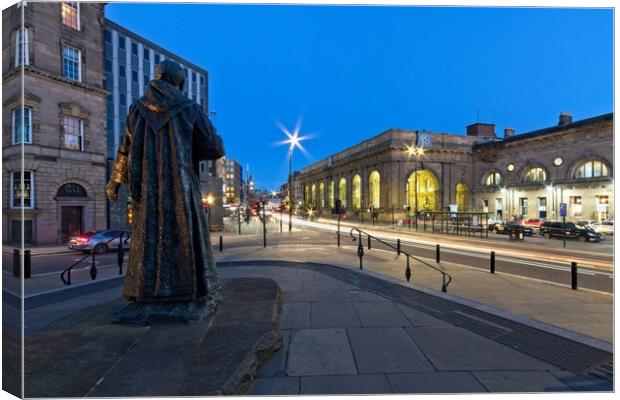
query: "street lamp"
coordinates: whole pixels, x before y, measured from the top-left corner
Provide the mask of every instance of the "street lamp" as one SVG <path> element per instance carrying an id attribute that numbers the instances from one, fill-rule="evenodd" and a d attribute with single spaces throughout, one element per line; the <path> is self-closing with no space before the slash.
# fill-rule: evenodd
<path id="1" fill-rule="evenodd" d="M 299 136 L 299 127 L 298 125 L 292 135 L 286 128 L 282 127 L 281 128 L 288 138 L 288 139 L 280 143 L 289 144 L 289 149 L 288 153 L 289 165 L 288 187 L 289 209 L 289 232 L 293 231 L 292 230 L 293 201 L 292 180 L 292 160 L 293 152 L 295 148 L 299 148 L 301 151 L 305 151 L 300 142 L 308 137 Z"/>
<path id="2" fill-rule="evenodd" d="M 207 207 L 208 225 L 209 231 L 211 230 L 211 226 L 210 222 L 212 209 L 211 210 L 214 199 L 213 197 L 210 193 L 206 198 Z"/>

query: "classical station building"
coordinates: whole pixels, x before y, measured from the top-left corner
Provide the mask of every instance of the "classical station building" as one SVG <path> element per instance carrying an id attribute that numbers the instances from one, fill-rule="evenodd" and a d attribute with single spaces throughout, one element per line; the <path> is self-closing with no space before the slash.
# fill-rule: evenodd
<path id="1" fill-rule="evenodd" d="M 603 220 L 613 218 L 613 113 L 573 122 L 570 114 L 562 113 L 556 126 L 517 135 L 512 128 L 505 128 L 503 138 L 498 138 L 493 124 L 477 123 L 467 126 L 465 135 L 460 134 L 392 129 L 300 170 L 295 183 L 301 186 L 295 196 L 305 207 L 323 215 L 330 213 L 339 198 L 351 219 L 360 218 L 360 211 L 378 210 L 380 220 L 392 219 L 392 211 L 398 219 L 419 212 L 445 211 L 458 212 L 482 212 L 505 218 L 532 218 L 559 219 L 559 203 L 567 203 L 568 219 Z"/>

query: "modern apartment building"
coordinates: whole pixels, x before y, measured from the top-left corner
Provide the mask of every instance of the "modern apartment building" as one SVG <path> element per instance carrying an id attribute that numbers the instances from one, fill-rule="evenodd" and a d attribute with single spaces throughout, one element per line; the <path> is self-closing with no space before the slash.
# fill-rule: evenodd
<path id="1" fill-rule="evenodd" d="M 50 2 L 28 2 L 11 6 L 3 11 L 3 48 L 2 52 L 3 106 L 2 146 L 3 150 L 2 188 L 3 198 L 3 237 L 6 242 L 20 243 L 22 235 L 22 203 L 24 208 L 23 233 L 26 245 L 63 243 L 71 236 L 90 229 L 106 227 L 105 195 L 106 167 L 105 103 L 108 91 L 102 86 L 104 3 Z M 24 86 L 24 102 L 21 95 L 22 82 Z M 24 156 L 24 167 L 22 170 L 22 145 Z"/>
<path id="2" fill-rule="evenodd" d="M 183 94 L 199 103 L 208 112 L 208 72 L 192 63 L 117 24 L 105 18 L 103 34 L 104 62 L 104 86 L 110 93 L 106 102 L 107 118 L 106 122 L 107 144 L 106 153 L 108 168 L 110 168 L 123 135 L 124 126 L 129 107 L 133 102 L 144 94 L 150 80 L 154 78 L 154 71 L 157 64 L 166 59 L 178 62 L 185 70 L 187 75 Z M 127 193 L 127 187 L 122 185 L 118 202 L 109 202 L 109 227 L 127 229 L 127 214 L 130 203 Z"/>

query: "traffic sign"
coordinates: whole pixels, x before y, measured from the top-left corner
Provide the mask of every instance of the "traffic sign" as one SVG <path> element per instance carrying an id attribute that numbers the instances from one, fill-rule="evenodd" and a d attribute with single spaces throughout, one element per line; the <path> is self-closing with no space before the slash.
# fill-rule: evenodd
<path id="1" fill-rule="evenodd" d="M 560 215 L 561 217 L 565 217 L 567 216 L 566 209 L 566 203 L 560 203 Z"/>

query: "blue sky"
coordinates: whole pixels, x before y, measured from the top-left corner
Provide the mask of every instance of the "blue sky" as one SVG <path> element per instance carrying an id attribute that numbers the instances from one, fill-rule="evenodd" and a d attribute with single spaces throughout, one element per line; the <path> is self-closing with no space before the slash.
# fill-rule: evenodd
<path id="1" fill-rule="evenodd" d="M 557 124 L 559 111 L 568 111 L 577 120 L 613 111 L 613 12 L 609 9 L 442 8 L 368 6 L 289 6 L 142 4 L 112 4 L 105 6 L 108 18 L 208 70 L 210 74 L 210 108 L 217 112 L 214 122 L 225 142 L 228 156 L 249 166 L 259 188 L 276 189 L 287 180 L 288 167 L 286 146 L 273 146 L 285 137 L 276 124 L 278 120 L 292 129 L 298 119 L 302 118 L 301 133 L 312 133 L 314 138 L 303 143 L 310 154 L 309 158 L 296 151 L 292 167 L 298 169 L 391 128 L 420 129 L 463 134 L 466 125 L 478 121 L 495 123 L 500 136 L 506 126 L 515 127 L 517 134 Z"/>

